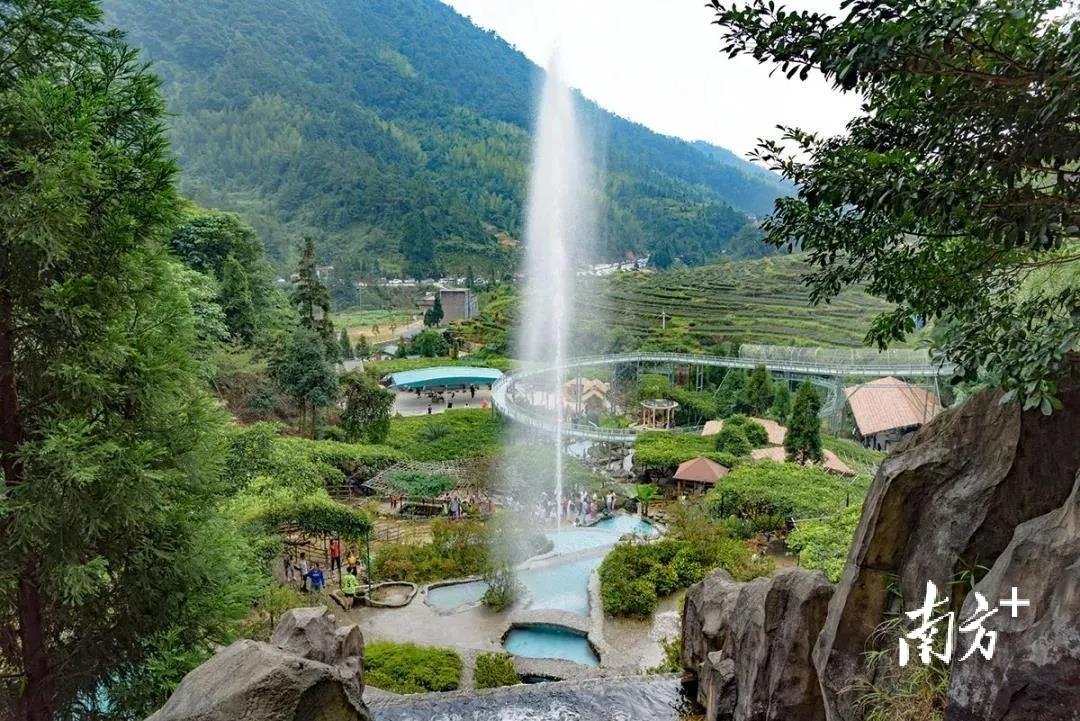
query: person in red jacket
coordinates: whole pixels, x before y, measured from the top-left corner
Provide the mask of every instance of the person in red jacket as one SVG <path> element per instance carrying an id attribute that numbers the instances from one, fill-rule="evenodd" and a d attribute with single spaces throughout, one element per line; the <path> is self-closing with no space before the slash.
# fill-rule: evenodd
<path id="1" fill-rule="evenodd" d="M 340 540 L 335 538 L 330 541 L 330 571 L 332 572 L 336 569 L 340 571 L 341 569 L 341 549 Z"/>

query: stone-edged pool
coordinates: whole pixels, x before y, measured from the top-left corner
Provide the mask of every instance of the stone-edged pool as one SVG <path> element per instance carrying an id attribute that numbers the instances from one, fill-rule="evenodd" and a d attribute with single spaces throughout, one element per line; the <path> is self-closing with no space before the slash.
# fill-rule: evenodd
<path id="1" fill-rule="evenodd" d="M 535 610 L 553 610 L 585 615 L 589 614 L 588 579 L 601 562 L 604 554 L 585 554 L 590 551 L 613 547 L 622 536 L 631 533 L 653 537 L 659 533 L 655 526 L 639 517 L 620 514 L 600 521 L 592 526 L 551 530 L 546 534 L 553 544 L 553 549 L 541 559 L 524 563 L 519 572 L 519 580 L 525 585 L 528 596 L 527 608 Z M 427 602 L 439 609 L 449 611 L 478 603 L 486 590 L 485 582 L 476 580 L 462 583 L 430 587 L 426 593 Z"/>
<path id="2" fill-rule="evenodd" d="M 507 635 L 504 644 L 506 651 L 515 656 L 536 659 L 552 659 L 563 660 L 589 666 L 599 666 L 600 659 L 585 635 L 557 626 L 537 625 L 539 626 L 513 628 Z"/>

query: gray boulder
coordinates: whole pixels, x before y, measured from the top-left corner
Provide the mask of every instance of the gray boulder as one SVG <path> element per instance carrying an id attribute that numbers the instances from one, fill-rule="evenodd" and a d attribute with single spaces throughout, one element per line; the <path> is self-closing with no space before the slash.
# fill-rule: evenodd
<path id="1" fill-rule="evenodd" d="M 301 657 L 333 665 L 353 663 L 363 655 L 364 644 L 362 634 L 356 625 L 338 626 L 334 615 L 324 606 L 291 609 L 281 617 L 270 640 L 271 644 Z"/>
<path id="2" fill-rule="evenodd" d="M 269 643 L 244 640 L 232 644 L 189 673 L 163 707 L 150 717 L 149 721 L 370 721 L 371 716 L 363 701 L 362 667 L 363 639 L 357 626 L 339 627 L 325 607 L 293 609 L 283 616 Z"/>
<path id="3" fill-rule="evenodd" d="M 949 585 L 967 569 L 992 566 L 1008 545 L 1017 526 L 1060 507 L 1069 495 L 1080 463 L 1080 391 L 1075 383 L 1063 385 L 1060 395 L 1066 408 L 1047 417 L 1036 411 L 1022 412 L 1017 403 L 1002 404 L 999 391 L 983 391 L 958 408 L 945 412 L 906 441 L 883 462 L 869 492 L 841 581 L 831 602 L 828 618 L 813 653 L 830 721 L 852 721 L 857 717 L 852 692 L 864 675 L 864 654 L 872 648 L 871 638 L 896 601 L 896 589 L 912 608 L 922 601 L 927 581 L 934 581 L 945 595 L 955 596 Z"/>
<path id="4" fill-rule="evenodd" d="M 1011 599 L 1014 586 L 1018 596 L 1031 602 L 1029 607 L 1017 609 L 1015 619 L 1010 608 L 1002 608 L 983 625 L 998 633 L 993 659 L 986 659 L 978 652 L 966 661 L 953 663 L 946 716 L 946 721 L 973 721 L 992 718 L 996 721 L 1077 721 L 1080 717 L 1080 477 L 1078 473 L 1070 498 L 1060 509 L 1018 526 L 1011 542 L 988 573 L 975 587 L 993 608 L 1003 599 Z M 960 618 L 969 619 L 977 610 L 974 594 L 969 594 Z"/>
<path id="5" fill-rule="evenodd" d="M 792 569 L 746 583 L 735 583 L 724 571 L 716 571 L 688 591 L 684 614 L 684 638 L 683 659 L 687 668 L 697 674 L 699 700 L 708 711 L 707 720 L 731 719 L 735 721 L 818 721 L 825 716 L 816 672 L 810 659 L 814 643 L 823 625 L 833 588 L 823 574 L 802 569 Z"/>
<path id="6" fill-rule="evenodd" d="M 266 643 L 244 640 L 233 643 L 187 675 L 165 705 L 150 717 L 149 721 L 370 721 L 370 716 L 362 700 L 362 689 L 353 677 L 345 680 L 334 666 L 302 658 Z"/>

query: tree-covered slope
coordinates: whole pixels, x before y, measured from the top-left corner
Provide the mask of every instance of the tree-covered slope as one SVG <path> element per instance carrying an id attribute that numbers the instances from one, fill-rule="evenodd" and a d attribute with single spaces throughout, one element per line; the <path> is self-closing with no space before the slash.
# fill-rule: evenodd
<path id="1" fill-rule="evenodd" d="M 494 34 L 480 29 L 437 0 L 185 0 L 107 0 L 108 18 L 153 60 L 172 110 L 172 136 L 183 170 L 183 189 L 201 204 L 240 211 L 255 224 L 278 260 L 292 251 L 301 232 L 314 232 L 339 278 L 390 271 L 461 270 L 472 264 L 478 273 L 512 264 L 523 215 L 534 91 L 540 69 Z M 688 143 L 661 136 L 587 103 L 585 111 L 604 151 L 607 209 L 602 225 L 602 249 L 610 257 L 668 242 L 674 253 L 693 263 L 718 254 L 752 215 L 764 215 L 783 186 L 742 162 L 713 157 Z"/>

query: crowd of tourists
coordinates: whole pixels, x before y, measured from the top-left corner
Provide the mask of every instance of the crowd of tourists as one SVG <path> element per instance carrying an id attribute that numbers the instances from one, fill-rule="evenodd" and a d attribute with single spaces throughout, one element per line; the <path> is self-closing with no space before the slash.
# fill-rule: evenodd
<path id="1" fill-rule="evenodd" d="M 324 589 L 327 583 L 327 573 L 332 575 L 335 570 L 341 575 L 341 591 L 347 596 L 354 597 L 359 593 L 358 568 L 358 559 L 355 551 L 349 550 L 343 553 L 343 548 L 340 540 L 335 538 L 329 542 L 329 568 L 324 570 L 320 562 L 308 560 L 306 552 L 300 552 L 297 557 L 287 552 L 283 559 L 284 578 L 286 583 L 292 585 L 299 583 L 301 592 L 318 592 Z"/>
<path id="2" fill-rule="evenodd" d="M 541 520 L 572 519 L 576 525 L 588 525 L 599 519 L 601 513 L 608 516 L 615 512 L 617 505 L 617 497 L 614 491 L 610 491 L 601 498 L 596 492 L 591 493 L 584 489 L 558 499 L 553 495 L 543 492 L 533 508 L 533 515 Z"/>

